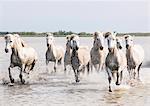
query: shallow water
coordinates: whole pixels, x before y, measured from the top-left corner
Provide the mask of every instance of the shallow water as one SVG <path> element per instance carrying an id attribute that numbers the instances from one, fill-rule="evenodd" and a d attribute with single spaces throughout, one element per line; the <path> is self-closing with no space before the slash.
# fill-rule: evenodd
<path id="1" fill-rule="evenodd" d="M 16 82 L 13 87 L 7 84 L 3 85 L 4 81 L 6 84 L 9 80 L 8 75 L 8 70 L 10 54 L 6 54 L 4 51 L 5 43 L 3 38 L 0 38 L 0 96 L 0 106 L 15 105 L 15 106 L 20 105 L 31 105 L 31 106 L 35 105 L 64 106 L 68 106 L 72 105 L 73 106 L 77 105 L 84 106 L 106 106 L 110 105 L 115 106 L 132 106 L 130 105 L 139 106 L 149 106 L 150 104 L 150 57 L 150 47 L 149 43 L 150 37 L 139 37 L 135 38 L 135 42 L 140 44 L 144 47 L 145 51 L 145 60 L 142 68 L 140 72 L 142 82 L 138 83 L 134 82 L 135 86 L 133 87 L 127 84 L 126 77 L 128 73 L 124 72 L 124 81 L 123 85 L 119 86 L 120 87 L 113 86 L 113 92 L 111 93 L 108 92 L 108 85 L 107 76 L 104 70 L 99 73 L 95 72 L 87 76 L 86 74 L 81 76 L 81 81 L 79 84 L 75 84 L 73 71 L 69 67 L 66 75 L 63 71 L 63 66 L 59 66 L 57 73 L 50 73 L 53 69 L 53 64 L 49 63 L 48 70 L 46 69 L 45 60 L 46 42 L 45 38 L 39 37 L 34 38 L 23 38 L 28 44 L 35 48 L 39 56 L 39 60 L 36 65 L 34 71 L 29 75 L 29 79 L 24 73 L 24 77 L 27 83 L 24 85 L 19 84 L 19 76 L 18 78 L 19 72 L 17 68 L 12 70 L 13 77 L 14 77 Z M 80 45 L 85 45 L 91 47 L 92 43 L 92 38 L 81 38 Z M 56 43 L 60 45 L 65 45 L 65 38 L 56 38 Z"/>

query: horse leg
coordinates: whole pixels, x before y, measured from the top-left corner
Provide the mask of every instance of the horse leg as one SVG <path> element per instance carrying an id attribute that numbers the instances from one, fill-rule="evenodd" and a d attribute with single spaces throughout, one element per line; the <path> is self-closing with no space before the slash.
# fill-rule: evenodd
<path id="1" fill-rule="evenodd" d="M 58 61 L 58 64 L 61 65 L 62 63 L 62 59 L 61 57 Z"/>
<path id="2" fill-rule="evenodd" d="M 98 64 L 94 65 L 95 70 L 98 72 L 98 68 L 97 65 Z"/>
<path id="3" fill-rule="evenodd" d="M 123 71 L 121 71 L 120 74 L 120 84 L 121 84 L 123 76 Z"/>
<path id="4" fill-rule="evenodd" d="M 12 78 L 11 71 L 11 67 L 10 65 L 8 69 L 9 73 L 9 76 L 11 83 L 14 83 L 14 79 Z"/>
<path id="5" fill-rule="evenodd" d="M 108 75 L 109 87 L 109 92 L 112 92 L 111 87 L 111 79 L 112 81 L 111 77 L 110 73 L 111 75 L 111 73 L 109 69 L 107 68 L 106 67 L 106 71 Z"/>
<path id="6" fill-rule="evenodd" d="M 58 60 L 56 60 L 54 66 L 54 72 L 56 72 L 57 64 L 58 64 Z"/>
<path id="7" fill-rule="evenodd" d="M 90 67 L 90 63 L 88 62 L 87 66 L 86 64 L 87 70 L 87 72 L 89 76 Z"/>
<path id="8" fill-rule="evenodd" d="M 79 79 L 80 72 L 81 71 L 77 70 L 76 82 L 77 82 L 81 81 Z"/>
<path id="9" fill-rule="evenodd" d="M 25 81 L 22 77 L 22 71 L 23 71 L 25 67 L 24 63 L 21 68 L 19 77 L 21 81 L 22 84 L 26 83 L 25 82 Z"/>
<path id="10" fill-rule="evenodd" d="M 29 70 L 33 70 L 33 69 L 35 65 L 35 60 L 34 60 L 31 66 L 31 69 Z"/>
<path id="11" fill-rule="evenodd" d="M 66 64 L 64 64 L 64 72 L 66 75 Z"/>
<path id="12" fill-rule="evenodd" d="M 137 79 L 140 80 L 139 72 L 142 64 L 142 62 L 138 67 L 137 71 L 138 73 Z"/>
<path id="13" fill-rule="evenodd" d="M 91 63 L 90 67 L 91 65 L 91 72 L 93 72 L 93 64 Z"/>
<path id="14" fill-rule="evenodd" d="M 49 61 L 47 59 L 46 61 L 46 65 L 48 65 Z"/>
<path id="15" fill-rule="evenodd" d="M 116 85 L 120 85 L 119 80 L 119 72 L 116 73 L 117 77 Z"/>
<path id="16" fill-rule="evenodd" d="M 117 76 L 117 78 L 116 85 L 120 85 L 122 81 L 122 79 L 123 73 L 121 72 L 123 72 L 121 68 L 119 68 L 116 74 Z"/>
<path id="17" fill-rule="evenodd" d="M 75 81 L 78 82 L 78 78 L 77 74 L 76 69 L 73 68 L 74 73 L 75 77 Z"/>
<path id="18" fill-rule="evenodd" d="M 103 64 L 101 63 L 100 62 L 98 70 L 101 71 L 102 71 L 103 67 Z"/>

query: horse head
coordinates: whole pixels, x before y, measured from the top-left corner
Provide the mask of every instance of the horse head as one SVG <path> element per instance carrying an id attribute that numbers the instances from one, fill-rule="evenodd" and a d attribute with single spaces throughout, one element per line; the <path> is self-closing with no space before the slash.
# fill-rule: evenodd
<path id="1" fill-rule="evenodd" d="M 121 45 L 122 39 L 118 37 L 116 37 L 117 48 L 120 49 L 122 49 L 122 43 Z"/>
<path id="2" fill-rule="evenodd" d="M 8 53 L 10 48 L 14 48 L 15 44 L 14 46 L 16 38 L 13 34 L 6 34 L 4 37 L 6 46 L 5 44 L 5 52 Z"/>
<path id="3" fill-rule="evenodd" d="M 114 32 L 108 32 L 106 33 L 105 34 L 105 38 L 107 39 L 107 43 L 109 52 L 113 52 L 116 47 L 117 43 L 116 45 L 116 34 L 118 33 Z"/>
<path id="4" fill-rule="evenodd" d="M 54 37 L 52 33 L 46 33 L 46 37 L 47 47 L 48 47 L 54 43 Z"/>
<path id="5" fill-rule="evenodd" d="M 70 38 L 70 45 L 72 49 L 77 50 L 78 50 L 79 46 L 79 36 L 75 34 L 72 34 Z"/>
<path id="6" fill-rule="evenodd" d="M 125 40 L 126 47 L 128 50 L 129 47 L 133 45 L 133 37 L 130 35 L 126 35 L 124 36 Z"/>
<path id="7" fill-rule="evenodd" d="M 104 45 L 104 36 L 103 32 L 96 32 L 93 34 L 94 40 L 93 46 L 98 49 L 99 47 L 101 51 L 102 49 L 103 51 Z"/>

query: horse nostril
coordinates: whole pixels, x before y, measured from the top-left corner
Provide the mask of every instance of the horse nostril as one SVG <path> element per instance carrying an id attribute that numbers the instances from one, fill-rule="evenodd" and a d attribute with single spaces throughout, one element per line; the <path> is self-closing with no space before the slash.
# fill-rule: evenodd
<path id="1" fill-rule="evenodd" d="M 119 49 L 122 49 L 122 46 L 119 46 Z"/>
<path id="2" fill-rule="evenodd" d="M 112 49 L 110 48 L 108 48 L 109 52 L 112 52 Z"/>
<path id="3" fill-rule="evenodd" d="M 127 43 L 126 47 L 128 50 L 129 45 Z"/>
<path id="4" fill-rule="evenodd" d="M 103 50 L 103 48 L 104 47 L 100 46 L 100 50 Z"/>
<path id="5" fill-rule="evenodd" d="M 5 52 L 8 53 L 8 49 L 5 49 Z"/>

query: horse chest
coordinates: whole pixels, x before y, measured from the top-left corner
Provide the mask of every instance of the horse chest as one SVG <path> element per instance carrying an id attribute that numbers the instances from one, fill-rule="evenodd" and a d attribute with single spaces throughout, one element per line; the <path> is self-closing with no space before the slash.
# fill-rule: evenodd
<path id="1" fill-rule="evenodd" d="M 17 66 L 21 67 L 21 61 L 19 57 L 14 54 L 12 54 L 11 57 L 11 64 L 15 65 L 13 66 Z"/>
<path id="2" fill-rule="evenodd" d="M 98 51 L 94 51 L 91 55 L 91 60 L 93 64 L 99 64 L 100 62 L 101 55 L 99 51 L 97 50 Z"/>
<path id="3" fill-rule="evenodd" d="M 71 58 L 71 62 L 73 69 L 78 69 L 80 65 L 80 60 L 79 62 L 78 54 L 75 52 L 73 52 Z"/>
<path id="4" fill-rule="evenodd" d="M 117 58 L 115 56 L 107 54 L 109 55 L 106 57 L 106 66 L 110 68 L 108 69 L 114 70 L 118 70 L 118 66 L 119 68 Z"/>
<path id="5" fill-rule="evenodd" d="M 50 49 L 48 49 L 46 53 L 46 58 L 50 61 L 55 61 L 56 60 L 52 50 Z"/>
<path id="6" fill-rule="evenodd" d="M 134 58 L 131 56 L 132 55 L 128 53 L 126 56 L 127 56 L 127 63 L 128 67 L 131 67 L 129 68 L 134 69 L 136 66 Z"/>
<path id="7" fill-rule="evenodd" d="M 71 64 L 71 55 L 69 51 L 69 53 L 67 52 L 65 53 L 64 62 L 70 64 Z"/>

